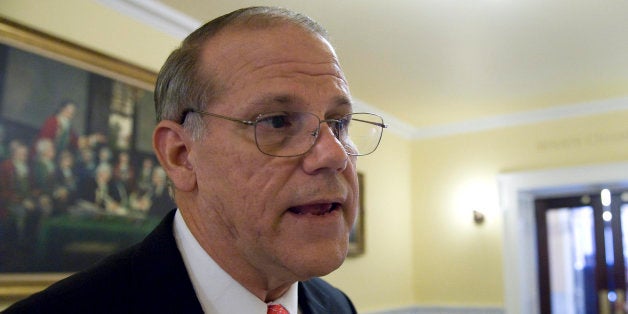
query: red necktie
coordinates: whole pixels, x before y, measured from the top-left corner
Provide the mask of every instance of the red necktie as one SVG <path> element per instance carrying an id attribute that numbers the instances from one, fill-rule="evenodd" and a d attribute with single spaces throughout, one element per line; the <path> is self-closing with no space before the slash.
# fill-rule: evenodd
<path id="1" fill-rule="evenodd" d="M 267 314 L 291 314 L 280 304 L 270 304 L 272 305 L 268 305 L 267 312 Z"/>

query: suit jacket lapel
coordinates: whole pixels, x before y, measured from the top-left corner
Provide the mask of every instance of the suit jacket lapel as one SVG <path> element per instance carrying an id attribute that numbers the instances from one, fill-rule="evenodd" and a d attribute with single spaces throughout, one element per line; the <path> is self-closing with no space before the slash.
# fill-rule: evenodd
<path id="1" fill-rule="evenodd" d="M 299 306 L 303 314 L 325 314 L 329 312 L 326 309 L 327 297 L 319 294 L 314 291 L 309 287 L 307 283 L 299 282 L 298 296 L 298 300 Z"/>
<path id="2" fill-rule="evenodd" d="M 203 313 L 202 309 L 198 300 L 174 238 L 173 227 L 174 211 L 171 211 L 160 224 L 139 246 L 134 257 L 135 282 L 142 283 L 142 287 L 137 287 L 138 300 L 144 298 L 150 300 L 150 309 L 145 307 L 141 309 L 142 312 L 163 313 Z"/>

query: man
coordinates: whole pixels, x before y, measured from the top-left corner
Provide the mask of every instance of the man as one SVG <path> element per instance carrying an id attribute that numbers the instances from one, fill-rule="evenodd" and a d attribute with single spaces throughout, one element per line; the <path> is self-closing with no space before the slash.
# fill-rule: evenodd
<path id="1" fill-rule="evenodd" d="M 103 163 L 98 165 L 95 171 L 95 176 L 92 181 L 85 183 L 85 194 L 81 195 L 83 199 L 93 203 L 95 207 L 104 212 L 115 214 L 121 214 L 125 213 L 124 203 L 126 200 L 126 192 L 122 184 L 114 180 L 113 179 L 113 171 L 111 165 L 107 163 Z"/>
<path id="2" fill-rule="evenodd" d="M 56 152 L 68 150 L 74 153 L 76 150 L 101 144 L 105 142 L 106 138 L 103 134 L 97 133 L 86 135 L 78 135 L 72 127 L 72 123 L 76 115 L 77 107 L 75 103 L 71 101 L 63 101 L 55 113 L 47 118 L 42 125 L 36 140 L 47 139 L 52 140 Z"/>
<path id="3" fill-rule="evenodd" d="M 152 174 L 150 189 L 147 193 L 150 205 L 147 210 L 147 215 L 155 217 L 163 217 L 165 213 L 172 208 L 172 201 L 168 193 L 167 176 L 163 168 L 158 166 L 153 169 Z"/>
<path id="4" fill-rule="evenodd" d="M 71 122 L 75 115 L 76 111 L 76 105 L 70 101 L 64 101 L 55 114 L 47 118 L 41 128 L 38 138 L 41 139 L 49 139 L 54 143 L 55 149 L 59 152 L 68 149 L 72 150 L 76 148 L 78 144 L 79 137 L 72 129 Z"/>
<path id="5" fill-rule="evenodd" d="M 0 268 L 4 271 L 14 271 L 19 269 L 24 262 L 24 249 L 28 243 L 32 243 L 32 235 L 27 232 L 28 218 L 36 212 L 37 206 L 36 198 L 31 193 L 32 187 L 30 177 L 30 169 L 28 163 L 28 148 L 25 144 L 18 140 L 14 140 L 9 143 L 10 157 L 0 163 L 0 234 L 3 240 L 0 243 Z M 9 242 L 4 239 L 11 239 Z"/>
<path id="6" fill-rule="evenodd" d="M 86 312 L 251 313 L 355 313 L 354 307 L 344 294 L 316 277 L 326 275 L 340 266 L 347 255 L 349 233 L 355 219 L 358 203 L 356 156 L 371 153 L 378 145 L 384 124 L 378 116 L 370 114 L 353 114 L 348 86 L 324 30 L 308 18 L 285 10 L 273 8 L 251 8 L 236 11 L 212 21 L 193 33 L 169 57 L 159 75 L 155 94 L 158 122 L 153 135 L 155 152 L 170 181 L 178 210 L 170 213 L 158 228 L 139 245 L 93 269 L 52 287 L 51 291 L 24 303 L 36 307 L 36 302 L 66 312 L 78 309 Z"/>
<path id="7" fill-rule="evenodd" d="M 50 139 L 42 138 L 35 143 L 35 155 L 31 166 L 32 172 L 32 186 L 34 194 L 38 195 L 45 194 L 51 195 L 55 185 L 56 157 L 56 153 L 54 144 Z"/>

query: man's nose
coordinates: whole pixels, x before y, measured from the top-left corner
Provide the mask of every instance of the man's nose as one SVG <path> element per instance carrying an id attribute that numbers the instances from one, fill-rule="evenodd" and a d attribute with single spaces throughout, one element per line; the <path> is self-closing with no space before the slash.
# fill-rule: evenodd
<path id="1" fill-rule="evenodd" d="M 304 161 L 304 165 L 306 172 L 311 173 L 326 169 L 336 172 L 342 172 L 347 167 L 348 155 L 343 144 L 335 135 L 332 128 L 326 123 L 321 123 L 317 138 L 312 148 L 305 156 Z"/>

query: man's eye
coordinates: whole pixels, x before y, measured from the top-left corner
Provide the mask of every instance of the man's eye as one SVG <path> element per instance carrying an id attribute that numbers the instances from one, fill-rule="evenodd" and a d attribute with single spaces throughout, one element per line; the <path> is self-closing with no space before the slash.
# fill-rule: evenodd
<path id="1" fill-rule="evenodd" d="M 276 129 L 285 128 L 290 127 L 291 123 L 291 118 L 287 115 L 276 115 L 272 116 L 264 117 L 258 120 L 258 124 L 262 124 L 263 127 L 266 127 Z"/>
<path id="2" fill-rule="evenodd" d="M 347 128 L 350 122 L 350 120 L 346 118 L 344 118 L 339 120 L 338 127 L 339 129 L 343 130 Z"/>
<path id="3" fill-rule="evenodd" d="M 351 120 L 347 118 L 343 118 L 338 120 L 337 121 L 335 124 L 335 128 L 338 136 L 339 135 L 346 133 L 346 129 L 348 128 L 350 121 Z"/>

